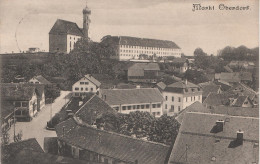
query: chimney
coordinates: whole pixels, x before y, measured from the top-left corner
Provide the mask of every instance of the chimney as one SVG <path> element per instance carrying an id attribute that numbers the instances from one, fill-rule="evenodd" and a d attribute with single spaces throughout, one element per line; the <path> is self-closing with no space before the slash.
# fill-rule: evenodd
<path id="1" fill-rule="evenodd" d="M 224 124 L 224 120 L 217 120 L 216 123 L 217 131 L 219 132 L 223 131 Z"/>
<path id="2" fill-rule="evenodd" d="M 243 143 L 243 136 L 244 132 L 239 129 L 237 132 L 237 136 L 236 140 L 239 145 L 242 145 Z"/>

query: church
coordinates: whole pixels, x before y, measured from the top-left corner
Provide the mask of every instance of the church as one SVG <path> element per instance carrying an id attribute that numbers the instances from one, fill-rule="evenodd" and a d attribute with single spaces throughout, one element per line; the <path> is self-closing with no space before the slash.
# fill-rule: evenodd
<path id="1" fill-rule="evenodd" d="M 53 53 L 55 52 L 70 53 L 71 50 L 73 50 L 76 43 L 79 39 L 84 38 L 89 38 L 88 34 L 90 19 L 89 17 L 91 13 L 91 10 L 86 6 L 83 10 L 83 28 L 79 28 L 79 26 L 74 22 L 58 19 L 55 23 L 51 29 L 49 33 L 49 52 Z"/>

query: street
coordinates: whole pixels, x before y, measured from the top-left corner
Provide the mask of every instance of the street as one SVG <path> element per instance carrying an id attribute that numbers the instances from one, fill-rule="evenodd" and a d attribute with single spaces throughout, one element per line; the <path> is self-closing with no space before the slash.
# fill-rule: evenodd
<path id="1" fill-rule="evenodd" d="M 59 97 L 55 99 L 54 103 L 50 104 L 46 104 L 44 108 L 39 112 L 37 114 L 32 120 L 31 122 L 16 122 L 15 127 L 15 133 L 18 134 L 21 130 L 22 132 L 22 140 L 28 139 L 31 138 L 36 138 L 39 143 L 43 149 L 44 136 L 45 137 L 56 137 L 56 132 L 54 131 L 46 130 L 47 121 L 49 121 L 52 115 L 52 118 L 56 113 L 60 111 L 60 110 L 69 100 L 69 99 L 65 97 L 71 92 L 69 91 L 61 91 L 61 93 Z M 12 141 L 13 143 L 14 126 L 13 125 L 9 131 L 10 137 L 9 139 L 11 143 Z"/>

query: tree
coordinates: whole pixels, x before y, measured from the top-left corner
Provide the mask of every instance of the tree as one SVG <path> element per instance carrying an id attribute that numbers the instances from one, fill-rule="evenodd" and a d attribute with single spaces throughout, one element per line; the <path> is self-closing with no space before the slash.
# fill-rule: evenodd
<path id="1" fill-rule="evenodd" d="M 151 141 L 162 143 L 169 145 L 173 144 L 175 141 L 176 137 L 177 137 L 180 125 L 177 120 L 176 121 L 174 117 L 166 116 L 168 115 L 163 115 L 158 119 L 154 120 L 151 125 L 150 128 L 148 136 L 148 139 Z"/>
<path id="2" fill-rule="evenodd" d="M 199 56 L 204 57 L 208 55 L 200 48 L 196 48 L 194 52 L 194 56 L 197 57 Z"/>

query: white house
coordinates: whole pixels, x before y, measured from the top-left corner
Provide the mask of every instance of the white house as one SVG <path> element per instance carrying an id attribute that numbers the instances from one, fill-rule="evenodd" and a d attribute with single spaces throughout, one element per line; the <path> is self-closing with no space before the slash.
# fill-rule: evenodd
<path id="1" fill-rule="evenodd" d="M 162 109 L 162 105 L 164 100 L 160 92 L 157 88 L 136 88 L 134 89 L 103 89 L 100 91 L 100 95 L 105 102 L 106 102 L 113 108 L 119 112 L 124 114 L 128 114 L 131 112 L 135 111 L 148 112 L 156 117 L 160 117 L 163 113 Z"/>
<path id="2" fill-rule="evenodd" d="M 41 84 L 48 85 L 52 83 L 50 82 L 45 78 L 41 75 L 37 75 L 39 76 L 35 76 L 29 80 L 29 83 L 36 84 Z"/>
<path id="3" fill-rule="evenodd" d="M 161 82 L 157 84 L 158 88 L 160 89 L 165 100 L 163 104 L 163 108 L 164 112 L 165 113 L 170 116 L 171 116 L 178 113 L 190 105 L 197 101 L 201 103 L 202 103 L 202 89 L 198 86 L 192 83 L 189 82 L 185 81 L 181 81 L 168 85 L 166 85 Z"/>
<path id="4" fill-rule="evenodd" d="M 80 80 L 73 84 L 72 88 L 73 96 L 75 96 L 76 97 L 85 95 L 87 93 L 98 93 L 100 88 L 101 83 L 91 75 L 89 74 L 86 75 L 80 79 Z"/>

